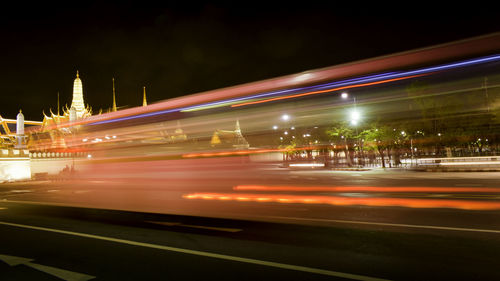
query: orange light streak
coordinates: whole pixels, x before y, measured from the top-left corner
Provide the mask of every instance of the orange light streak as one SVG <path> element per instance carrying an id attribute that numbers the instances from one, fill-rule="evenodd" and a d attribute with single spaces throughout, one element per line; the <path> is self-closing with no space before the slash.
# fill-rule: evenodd
<path id="1" fill-rule="evenodd" d="M 500 188 L 490 187 L 388 187 L 366 186 L 337 186 L 333 187 L 321 186 L 273 186 L 251 185 L 240 185 L 233 187 L 233 190 L 244 191 L 248 190 L 261 191 L 296 191 L 300 192 L 317 191 L 346 192 L 362 191 L 371 192 L 450 192 L 454 193 L 463 192 L 481 192 L 500 193 Z"/>
<path id="2" fill-rule="evenodd" d="M 374 85 L 392 82 L 402 80 L 423 76 L 428 74 L 420 74 L 411 76 L 396 78 L 373 82 L 347 86 L 339 87 L 331 89 L 302 93 L 288 96 L 284 96 L 267 99 L 231 105 L 231 107 L 237 107 L 255 104 L 279 100 L 294 98 L 311 95 L 324 93 L 354 88 Z"/>
<path id="3" fill-rule="evenodd" d="M 297 151 L 304 150 L 311 150 L 317 148 L 315 147 L 298 147 L 300 148 L 288 149 L 269 149 L 249 150 L 229 151 L 215 152 L 197 153 L 193 153 L 183 154 L 182 157 L 185 158 L 206 157 L 222 156 L 241 155 L 245 155 L 262 153 L 273 152 Z"/>
<path id="4" fill-rule="evenodd" d="M 202 193 L 195 193 L 182 196 L 187 199 L 221 200 L 221 198 L 239 201 L 249 201 L 260 202 L 264 201 L 268 202 L 287 203 L 320 204 L 326 204 L 338 206 L 350 206 L 357 205 L 372 206 L 422 208 L 448 208 L 470 210 L 496 210 L 500 209 L 500 202 L 496 201 L 459 200 L 447 199 L 426 199 L 404 198 L 358 198 L 334 196 L 308 196 L 273 194 L 264 195 L 262 194 L 244 194 Z"/>

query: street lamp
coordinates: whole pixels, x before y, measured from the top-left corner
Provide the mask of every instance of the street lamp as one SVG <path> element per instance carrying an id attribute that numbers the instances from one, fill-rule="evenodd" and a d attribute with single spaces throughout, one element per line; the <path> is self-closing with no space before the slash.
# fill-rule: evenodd
<path id="1" fill-rule="evenodd" d="M 359 111 L 358 111 L 355 109 L 351 111 L 350 116 L 350 120 L 351 124 L 355 126 L 357 125 L 359 121 L 361 116 Z"/>
<path id="2" fill-rule="evenodd" d="M 359 111 L 357 110 L 356 105 L 356 97 L 353 96 L 353 103 L 354 109 L 351 111 L 350 116 L 350 123 L 355 126 L 357 125 L 359 121 L 361 116 Z M 349 95 L 347 92 L 342 92 L 341 94 L 341 98 L 344 99 L 348 99 Z"/>
<path id="3" fill-rule="evenodd" d="M 349 96 L 350 95 L 346 92 L 342 92 L 341 94 L 341 98 L 343 99 L 347 99 Z M 353 102 L 355 108 L 356 106 L 356 97 L 353 96 Z"/>
<path id="4" fill-rule="evenodd" d="M 357 126 L 361 118 L 361 113 L 357 110 L 356 103 L 356 98 L 357 97 L 353 96 L 353 108 L 350 112 L 350 124 L 355 127 L 356 137 L 358 143 L 354 145 L 357 146 L 358 154 L 361 154 L 361 157 L 363 157 L 362 149 L 361 144 L 359 141 L 358 131 L 358 127 Z M 341 94 L 341 98 L 346 100 L 349 98 L 349 94 L 346 92 L 342 92 Z"/>

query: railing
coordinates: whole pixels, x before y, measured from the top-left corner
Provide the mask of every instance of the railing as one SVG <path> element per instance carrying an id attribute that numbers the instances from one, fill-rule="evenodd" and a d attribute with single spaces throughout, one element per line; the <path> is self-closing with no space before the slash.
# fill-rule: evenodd
<path id="1" fill-rule="evenodd" d="M 418 169 L 431 169 L 454 170 L 477 169 L 477 170 L 486 169 L 500 170 L 500 156 L 484 156 L 480 157 L 463 157 L 441 158 L 434 158 L 416 159 L 415 163 L 416 163 L 415 167 Z"/>

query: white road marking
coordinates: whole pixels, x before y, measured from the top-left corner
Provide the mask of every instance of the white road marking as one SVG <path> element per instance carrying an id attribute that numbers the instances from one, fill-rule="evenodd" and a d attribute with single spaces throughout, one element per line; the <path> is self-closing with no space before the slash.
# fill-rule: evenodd
<path id="1" fill-rule="evenodd" d="M 34 263 L 28 263 L 26 265 L 38 270 L 49 274 L 57 277 L 64 280 L 69 281 L 83 281 L 90 280 L 96 278 L 95 276 L 88 275 L 76 272 L 74 272 L 58 268 L 43 265 Z"/>
<path id="2" fill-rule="evenodd" d="M 85 281 L 90 280 L 96 278 L 95 276 L 88 275 L 76 272 L 74 272 L 62 269 L 44 265 L 33 263 L 33 259 L 26 258 L 6 255 L 0 255 L 0 259 L 9 265 L 14 266 L 22 264 L 33 268 L 46 273 L 67 281 Z"/>
<path id="3" fill-rule="evenodd" d="M 21 264 L 25 264 L 30 262 L 34 260 L 32 259 L 31 259 L 20 257 L 5 255 L 0 255 L 0 260 L 1 260 L 6 263 L 10 266 L 15 266 Z"/>
<path id="4" fill-rule="evenodd" d="M 328 219 L 310 218 L 290 217 L 270 216 L 266 216 L 266 218 L 273 218 L 289 220 L 309 221 L 328 222 L 340 223 L 351 224 L 376 225 L 382 226 L 401 227 L 413 228 L 434 229 L 442 230 L 461 231 L 476 232 L 480 232 L 500 234 L 500 230 L 490 229 L 463 228 L 457 227 L 434 226 L 430 225 L 424 225 L 402 224 L 393 223 L 373 222 L 358 221 L 340 220 Z"/>
<path id="5" fill-rule="evenodd" d="M 194 228 L 202 229 L 213 230 L 229 232 L 238 232 L 243 230 L 241 229 L 231 228 L 215 227 L 207 226 L 195 225 L 185 224 L 174 222 L 153 221 L 152 221 L 145 221 L 149 223 L 164 225 L 169 226 L 180 226 Z"/>
<path id="6" fill-rule="evenodd" d="M 385 281 L 388 279 L 384 279 L 360 275 L 315 268 L 280 263 L 255 259 L 227 255 L 201 251 L 166 246 L 135 241 L 109 237 L 63 230 L 43 227 L 4 222 L 0 221 L 0 224 L 9 226 L 57 233 L 94 239 L 118 243 L 129 245 L 156 249 L 181 253 L 226 260 L 272 267 L 283 269 L 299 271 L 316 274 L 345 278 L 354 280 L 369 281 Z"/>

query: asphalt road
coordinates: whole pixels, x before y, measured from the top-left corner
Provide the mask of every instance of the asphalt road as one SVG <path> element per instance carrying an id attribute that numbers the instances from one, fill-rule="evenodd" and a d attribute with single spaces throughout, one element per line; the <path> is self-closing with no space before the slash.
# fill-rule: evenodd
<path id="1" fill-rule="evenodd" d="M 500 280 L 498 265 L 500 258 L 500 212 L 496 209 L 482 209 L 455 207 L 400 206 L 364 204 L 312 204 L 288 201 L 225 200 L 210 198 L 187 198 L 179 195 L 192 192 L 225 192 L 229 190 L 170 190 L 166 195 L 153 185 L 147 190 L 136 194 L 133 181 L 117 183 L 106 182 L 108 188 L 103 189 L 103 183 L 66 182 L 37 182 L 4 184 L 0 186 L 0 280 L 289 280 L 471 280 Z M 261 182 L 251 181 L 259 186 L 282 186 L 291 177 L 294 186 L 306 186 L 339 187 L 350 183 L 350 187 L 363 186 L 477 188 L 445 191 L 421 190 L 417 192 L 377 191 L 308 191 L 306 195 L 349 198 L 394 198 L 497 203 L 500 192 L 480 189 L 498 187 L 495 173 L 444 174 L 359 172 L 289 171 L 280 174 L 280 180 L 275 182 L 265 178 Z M 151 211 L 124 210 L 118 203 L 135 197 L 140 202 L 151 204 Z M 197 216 L 175 214 L 158 206 L 171 204 L 175 206 L 185 205 L 185 209 L 196 209 Z M 303 195 L 303 191 L 266 190 L 258 192 L 270 195 Z M 116 208 L 103 209 L 104 202 L 114 202 Z M 332 184 L 332 177 L 336 179 L 337 184 Z M 217 218 L 213 218 L 216 213 L 222 214 Z M 235 194 L 242 191 L 231 189 Z"/>

